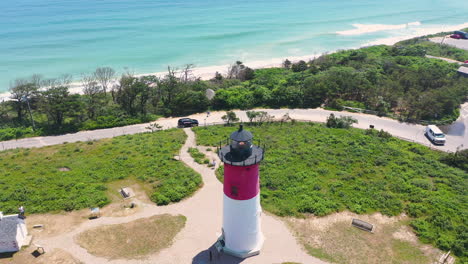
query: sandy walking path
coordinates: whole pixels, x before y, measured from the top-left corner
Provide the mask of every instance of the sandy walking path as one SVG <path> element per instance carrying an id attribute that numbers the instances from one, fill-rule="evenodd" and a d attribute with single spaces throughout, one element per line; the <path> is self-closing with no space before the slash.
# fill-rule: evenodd
<path id="1" fill-rule="evenodd" d="M 56 248 L 65 250 L 82 262 L 91 264 L 108 263 L 116 264 L 125 263 L 165 263 L 169 264 L 180 263 L 209 263 L 209 251 L 219 236 L 222 223 L 222 185 L 216 178 L 214 169 L 195 163 L 187 151 L 189 147 L 196 147 L 195 134 L 189 129 L 184 129 L 188 137 L 180 152 L 180 159 L 187 165 L 202 175 L 204 186 L 192 196 L 178 203 L 165 206 L 158 206 L 151 204 L 143 204 L 143 209 L 139 213 L 123 217 L 103 217 L 88 221 L 78 226 L 71 232 L 49 238 L 41 239 L 36 242 L 49 250 Z M 126 223 L 134 220 L 164 213 L 185 215 L 187 219 L 186 225 L 179 234 L 175 237 L 173 245 L 156 254 L 148 256 L 144 259 L 132 260 L 109 260 L 91 255 L 74 241 L 76 235 L 88 229 L 105 225 Z M 212 263 L 280 263 L 288 261 L 311 264 L 324 262 L 308 255 L 301 247 L 285 224 L 276 217 L 266 214 L 262 214 L 262 228 L 265 238 L 265 242 L 260 255 L 243 260 L 229 256 L 212 254 L 216 257 Z M 217 164 L 221 164 L 218 159 Z"/>

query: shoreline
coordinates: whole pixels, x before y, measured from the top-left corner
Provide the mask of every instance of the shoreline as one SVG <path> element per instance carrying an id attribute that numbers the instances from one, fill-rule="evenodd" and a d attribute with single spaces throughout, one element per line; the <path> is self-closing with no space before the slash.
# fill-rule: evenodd
<path id="1" fill-rule="evenodd" d="M 267 60 L 243 61 L 244 65 L 254 69 L 281 67 L 282 64 L 285 59 L 289 59 L 292 63 L 302 60 L 307 61 L 318 57 L 324 54 L 334 53 L 340 50 L 347 49 L 357 49 L 371 46 L 382 45 L 386 45 L 390 46 L 401 41 L 423 36 L 443 32 L 458 30 L 468 27 L 468 22 L 457 25 L 427 28 L 422 28 L 418 30 L 414 34 L 403 36 L 396 36 L 378 39 L 365 43 L 361 46 L 348 48 L 341 48 L 321 53 L 311 55 L 293 56 L 282 58 L 277 57 Z M 217 65 L 192 68 L 192 75 L 203 80 L 208 80 L 214 77 L 216 72 L 223 74 L 226 74 L 229 64 Z M 78 81 L 70 83 L 69 88 L 70 93 L 83 94 L 83 85 Z M 167 72 L 156 72 L 135 74 L 136 77 L 148 76 L 153 75 L 160 77 L 163 77 Z M 8 101 L 11 94 L 8 92 L 0 93 L 0 102 L 4 101 Z M 119 79 L 115 79 L 112 84 L 116 83 Z M 339 31 L 334 33 L 339 34 Z"/>

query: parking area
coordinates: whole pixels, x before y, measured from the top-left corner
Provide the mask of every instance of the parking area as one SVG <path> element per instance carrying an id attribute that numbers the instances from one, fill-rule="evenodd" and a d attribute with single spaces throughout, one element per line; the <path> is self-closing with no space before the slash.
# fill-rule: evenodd
<path id="1" fill-rule="evenodd" d="M 436 43 L 445 44 L 456 47 L 462 49 L 468 50 L 468 39 L 453 39 L 449 37 L 437 37 L 429 39 L 432 42 Z"/>

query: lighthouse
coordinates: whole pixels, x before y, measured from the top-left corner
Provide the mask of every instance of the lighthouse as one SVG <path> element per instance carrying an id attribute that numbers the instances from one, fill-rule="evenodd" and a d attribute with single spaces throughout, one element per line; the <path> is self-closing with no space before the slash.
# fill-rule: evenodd
<path id="1" fill-rule="evenodd" d="M 223 205 L 223 219 L 222 234 L 218 241 L 217 245 L 218 249 L 222 249 L 225 253 L 239 257 L 244 258 L 259 254 L 264 239 L 261 230 L 261 215 L 260 196 L 259 173 L 259 163 L 264 159 L 264 150 L 260 147 L 253 144 L 253 135 L 248 131 L 244 130 L 241 124 L 239 129 L 232 133 L 228 141 L 228 145 L 219 147 L 218 153 L 219 157 L 224 164 Z"/>

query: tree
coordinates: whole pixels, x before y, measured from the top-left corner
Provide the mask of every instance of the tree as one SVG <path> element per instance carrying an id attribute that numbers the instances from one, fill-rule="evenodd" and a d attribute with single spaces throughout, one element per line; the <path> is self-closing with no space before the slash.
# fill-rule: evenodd
<path id="1" fill-rule="evenodd" d="M 183 91 L 177 94 L 170 105 L 167 105 L 172 115 L 187 115 L 193 113 L 197 113 L 206 111 L 208 109 L 209 101 L 204 92 L 200 91 L 186 90 L 188 91 Z"/>
<path id="2" fill-rule="evenodd" d="M 250 123 L 252 123 L 254 119 L 258 116 L 259 116 L 260 112 L 256 111 L 247 111 L 246 114 L 248 118 Z"/>
<path id="3" fill-rule="evenodd" d="M 283 65 L 282 63 L 283 68 L 288 69 L 290 69 L 292 64 L 292 62 L 290 60 L 286 59 L 283 63 Z"/>
<path id="4" fill-rule="evenodd" d="M 54 86 L 48 88 L 42 92 L 41 103 L 43 111 L 46 113 L 49 121 L 54 126 L 58 128 L 62 128 L 64 121 L 67 117 L 77 117 L 82 107 L 80 100 L 80 96 L 77 94 L 70 94 L 67 86 Z"/>
<path id="5" fill-rule="evenodd" d="M 115 76 L 115 72 L 112 68 L 108 67 L 100 67 L 96 69 L 93 75 L 95 80 L 100 84 L 105 94 L 107 93 L 108 88 Z"/>
<path id="6" fill-rule="evenodd" d="M 213 79 L 210 80 L 217 83 L 221 83 L 223 79 L 223 78 L 222 74 L 217 71 L 216 71 L 215 75 Z"/>
<path id="7" fill-rule="evenodd" d="M 301 60 L 299 62 L 292 64 L 292 67 L 291 68 L 293 72 L 302 72 L 306 70 L 307 70 L 307 63 L 305 61 Z"/>
<path id="8" fill-rule="evenodd" d="M 181 83 L 179 78 L 175 76 L 176 71 L 168 65 L 168 72 L 164 78 L 159 81 L 157 87 L 161 102 L 162 110 L 163 110 L 162 114 L 169 116 L 172 114 L 170 108 L 176 95 L 183 91 L 187 86 Z"/>
<path id="9" fill-rule="evenodd" d="M 260 124 L 262 124 L 266 122 L 268 123 L 273 121 L 274 120 L 274 116 L 268 114 L 267 112 L 263 111 L 259 111 L 259 113 L 256 119 L 256 123 L 257 122 Z"/>
<path id="10" fill-rule="evenodd" d="M 9 106 L 6 102 L 2 101 L 4 102 L 0 102 L 0 120 L 2 123 L 8 119 L 9 117 L 8 113 L 10 109 L 9 110 Z"/>
<path id="11" fill-rule="evenodd" d="M 243 81 L 250 80 L 254 79 L 255 75 L 255 71 L 254 70 L 250 68 L 245 66 L 241 61 L 238 61 L 234 64 L 229 66 L 228 69 L 227 78 L 230 79 L 237 79 Z"/>
<path id="12" fill-rule="evenodd" d="M 31 122 L 34 123 L 31 111 L 30 103 L 38 94 L 40 79 L 40 75 L 34 75 L 29 79 L 16 79 L 12 87 L 10 87 L 11 98 L 13 102 L 13 106 L 17 113 L 17 118 L 19 122 L 23 122 L 23 113 L 25 109 L 28 109 L 31 118 Z"/>
<path id="13" fill-rule="evenodd" d="M 152 133 L 155 132 L 162 130 L 163 127 L 155 122 L 150 124 L 149 125 L 149 126 L 145 128 L 151 131 Z"/>
<path id="14" fill-rule="evenodd" d="M 269 115 L 267 112 L 263 111 L 247 111 L 246 113 L 250 123 L 251 123 L 254 121 L 260 124 L 264 123 L 265 122 L 272 122 L 274 118 L 274 116 Z M 285 116 L 287 115 L 290 116 L 287 113 Z"/>
<path id="15" fill-rule="evenodd" d="M 138 113 L 145 115 L 147 111 L 146 105 L 150 95 L 150 89 L 147 83 L 144 82 L 144 79 L 131 76 L 127 75 L 123 75 L 120 80 L 120 84 L 117 89 L 116 100 L 117 102 L 126 113 L 132 116 L 136 116 Z"/>
<path id="16" fill-rule="evenodd" d="M 239 78 L 243 81 L 253 80 L 255 77 L 255 71 L 249 67 L 247 67 L 242 71 L 241 78 Z"/>
<path id="17" fill-rule="evenodd" d="M 245 65 L 240 61 L 236 61 L 236 63 L 232 65 L 231 64 L 228 68 L 227 78 L 230 79 L 239 79 L 240 72 L 245 68 Z"/>
<path id="18" fill-rule="evenodd" d="M 184 82 L 186 83 L 193 80 L 194 76 L 193 75 L 193 68 L 196 66 L 192 64 L 186 64 L 183 69 L 181 73 L 181 75 L 180 79 Z"/>
<path id="19" fill-rule="evenodd" d="M 304 96 L 303 100 L 304 104 L 303 106 L 313 108 L 319 107 L 324 102 L 327 97 L 328 88 L 326 83 L 322 80 L 320 76 L 312 76 L 305 79 L 304 84 Z"/>
<path id="20" fill-rule="evenodd" d="M 239 121 L 239 119 L 236 115 L 235 112 L 231 111 L 229 111 L 225 113 L 227 114 L 222 116 L 222 120 L 224 120 L 228 126 L 233 122 L 235 122 Z"/>
<path id="21" fill-rule="evenodd" d="M 93 119 L 96 117 L 98 109 L 104 105 L 105 93 L 103 88 L 98 85 L 97 78 L 95 74 L 91 75 L 82 75 L 83 92 L 85 96 L 85 100 L 87 107 L 87 113 L 89 118 Z"/>

